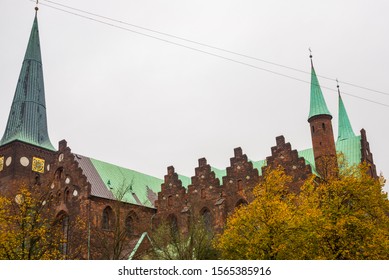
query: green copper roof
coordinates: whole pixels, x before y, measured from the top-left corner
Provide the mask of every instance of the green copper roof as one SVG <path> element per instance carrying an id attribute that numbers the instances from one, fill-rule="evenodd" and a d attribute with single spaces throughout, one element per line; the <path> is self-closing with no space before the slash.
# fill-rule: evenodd
<path id="1" fill-rule="evenodd" d="M 316 173 L 315 162 L 314 157 L 313 150 L 314 149 L 310 148 L 308 149 L 307 149 L 299 151 L 298 152 L 299 157 L 303 157 L 306 165 L 310 165 L 313 173 L 316 175 L 318 175 L 317 171 Z"/>
<path id="2" fill-rule="evenodd" d="M 224 169 L 219 169 L 215 167 L 211 166 L 211 172 L 212 170 L 215 174 L 215 177 L 219 179 L 219 180 L 222 185 L 223 180 L 222 179 L 227 173 L 226 174 L 226 169 L 222 170 Z"/>
<path id="3" fill-rule="evenodd" d="M 253 167 L 257 169 L 259 173 L 260 177 L 262 174 L 262 167 L 266 166 L 267 163 L 266 160 L 261 160 L 257 161 L 250 161 L 253 163 Z"/>
<path id="4" fill-rule="evenodd" d="M 156 194 L 161 190 L 161 184 L 164 182 L 161 179 L 141 173 L 136 171 L 90 158 L 90 159 L 98 174 L 104 183 L 107 189 L 112 191 L 115 195 L 121 188 L 131 185 L 131 191 L 127 192 L 122 200 L 123 201 L 130 203 L 153 207 L 153 201 L 149 201 L 148 188 Z"/>
<path id="5" fill-rule="evenodd" d="M 338 129 L 338 135 L 337 142 L 340 141 L 350 138 L 355 137 L 350 121 L 340 94 L 339 92 L 339 104 L 338 108 L 339 112 L 338 111 L 339 116 Z"/>
<path id="6" fill-rule="evenodd" d="M 6 128 L 3 137 L 0 142 L 0 146 L 16 140 L 17 140 L 47 149 L 51 150 L 55 150 L 49 139 L 47 125 L 45 98 L 42 64 L 37 16 L 35 16 L 28 44 L 18 81 L 8 120 Z"/>
<path id="7" fill-rule="evenodd" d="M 347 162 L 349 166 L 360 164 L 362 155 L 361 154 L 361 136 L 354 136 L 344 140 L 338 141 L 337 140 L 336 147 L 337 152 L 341 152 L 344 155 Z"/>
<path id="8" fill-rule="evenodd" d="M 308 120 L 312 117 L 319 115 L 331 115 L 328 109 L 321 90 L 318 79 L 317 78 L 313 64 L 311 64 L 311 79 L 310 100 L 310 110 L 308 118 Z"/>
<path id="9" fill-rule="evenodd" d="M 191 178 L 180 174 L 178 174 L 178 179 L 181 180 L 182 184 L 183 187 L 187 188 L 191 183 Z"/>
<path id="10" fill-rule="evenodd" d="M 343 154 L 349 166 L 354 165 L 361 163 L 361 136 L 357 136 L 353 136 L 348 138 L 340 141 L 337 141 L 336 146 L 336 151 Z M 311 166 L 313 173 L 317 175 L 315 167 L 315 164 L 313 150 L 314 149 L 311 148 L 297 152 L 299 156 L 304 158 L 307 164 Z"/>

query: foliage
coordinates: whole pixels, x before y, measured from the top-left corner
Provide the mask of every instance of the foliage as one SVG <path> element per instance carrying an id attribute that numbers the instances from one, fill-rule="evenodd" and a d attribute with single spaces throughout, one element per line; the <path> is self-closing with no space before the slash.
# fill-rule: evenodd
<path id="1" fill-rule="evenodd" d="M 368 175 L 368 166 L 364 164 L 357 167 L 346 167 L 341 170 L 339 176 L 330 181 L 317 184 L 312 180 L 308 181 L 303 187 L 300 195 L 298 212 L 301 222 L 300 227 L 305 234 L 301 235 L 300 245 L 304 253 L 302 257 L 311 259 L 389 259 L 389 202 L 386 194 L 382 192 L 382 187 L 379 180 L 375 179 Z"/>
<path id="2" fill-rule="evenodd" d="M 348 167 L 344 163 L 338 175 L 323 180 L 313 177 L 309 178 L 302 187 L 300 194 L 293 194 L 287 191 L 287 186 L 290 181 L 281 168 L 265 172 L 264 181 L 254 189 L 255 198 L 252 203 L 237 210 L 228 220 L 224 233 L 219 236 L 215 245 L 225 259 L 389 259 L 389 203 L 386 195 L 382 191 L 382 187 L 379 180 L 370 177 L 367 173 L 367 165 Z"/>
<path id="3" fill-rule="evenodd" d="M 23 185 L 19 190 L 14 200 L 1 196 L 0 199 L 0 259 L 19 260 L 36 259 L 34 260 L 45 259 L 61 259 L 64 257 L 60 249 L 63 244 L 61 229 L 57 224 L 53 223 L 52 215 L 47 206 L 48 205 L 47 196 L 37 189 L 31 190 Z"/>
<path id="4" fill-rule="evenodd" d="M 287 184 L 291 181 L 290 177 L 286 176 L 280 168 L 268 172 L 263 183 L 254 189 L 254 194 L 255 198 L 253 202 L 247 205 L 236 209 L 232 216 L 229 217 L 223 234 L 216 240 L 215 245 L 221 252 L 223 259 L 280 259 L 288 257 L 288 251 L 289 236 L 293 230 L 293 226 L 295 218 L 293 208 L 294 194 L 288 192 Z"/>
<path id="5" fill-rule="evenodd" d="M 152 252 L 150 258 L 154 259 L 173 260 L 192 260 L 217 259 L 217 253 L 212 244 L 214 235 L 206 225 L 202 218 L 194 218 L 193 216 L 189 225 L 189 230 L 185 233 L 180 232 L 177 228 L 168 223 L 163 223 L 151 234 L 152 248 Z"/>

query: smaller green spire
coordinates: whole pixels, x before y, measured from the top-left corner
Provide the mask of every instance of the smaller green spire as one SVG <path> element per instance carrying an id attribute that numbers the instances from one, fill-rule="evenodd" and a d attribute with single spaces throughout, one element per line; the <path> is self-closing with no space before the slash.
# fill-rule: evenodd
<path id="1" fill-rule="evenodd" d="M 353 130 L 346 110 L 340 93 L 339 86 L 340 85 L 337 85 L 338 91 L 338 112 L 339 116 L 337 117 L 339 118 L 338 123 L 338 135 L 337 142 L 343 140 L 355 137 L 355 134 Z"/>
<path id="2" fill-rule="evenodd" d="M 317 76 L 314 69 L 312 59 L 312 55 L 310 56 L 311 60 L 311 79 L 310 100 L 310 110 L 308 118 L 308 120 L 313 117 L 315 116 L 322 115 L 327 115 L 331 116 L 331 114 L 328 109 L 321 90 Z"/>

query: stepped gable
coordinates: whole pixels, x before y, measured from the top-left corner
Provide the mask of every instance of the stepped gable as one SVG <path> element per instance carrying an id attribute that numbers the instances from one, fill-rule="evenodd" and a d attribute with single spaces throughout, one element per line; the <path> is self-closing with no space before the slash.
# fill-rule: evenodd
<path id="1" fill-rule="evenodd" d="M 174 228 L 183 232 L 187 232 L 189 220 L 190 210 L 188 204 L 186 190 L 183 186 L 181 181 L 178 176 L 173 166 L 169 166 L 167 169 L 167 175 L 164 176 L 164 181 L 161 186 L 161 190 L 158 194 L 158 198 L 155 202 L 155 206 L 157 209 L 157 215 L 152 218 L 152 227 L 154 228 L 158 226 L 161 222 L 168 222 L 171 228 Z"/>
<path id="2" fill-rule="evenodd" d="M 189 205 L 194 218 L 198 217 L 202 217 L 204 221 L 206 221 L 207 226 L 211 227 L 218 231 L 222 229 L 226 219 L 225 210 L 224 199 L 222 196 L 222 191 L 223 189 L 220 184 L 220 180 L 218 179 L 205 158 L 198 159 L 199 166 L 195 168 L 195 176 L 191 177 L 191 185 L 188 186 L 188 205 Z"/>
<path id="3" fill-rule="evenodd" d="M 283 135 L 276 137 L 276 145 L 271 148 L 272 155 L 266 158 L 267 166 L 262 167 L 262 173 L 263 175 L 265 170 L 269 165 L 271 168 L 275 168 L 279 166 L 283 167 L 287 175 L 292 176 L 292 182 L 290 188 L 293 191 L 298 192 L 304 180 L 308 178 L 312 173 L 311 166 L 306 164 L 304 158 L 298 156 L 297 150 L 292 150 L 290 142 L 285 143 L 285 139 Z"/>
<path id="4" fill-rule="evenodd" d="M 158 199 L 156 202 L 156 206 L 158 209 L 158 211 L 176 212 L 172 210 L 177 210 L 177 208 L 182 208 L 185 204 L 184 202 L 186 198 L 186 189 L 182 185 L 182 181 L 178 178 L 178 174 L 175 171 L 174 166 L 169 166 L 167 169 L 167 175 L 164 176 L 164 182 L 161 186 L 161 190 L 158 194 Z"/>
<path id="5" fill-rule="evenodd" d="M 230 166 L 226 170 L 227 174 L 223 178 L 223 196 L 226 198 L 228 210 L 230 213 L 237 206 L 241 204 L 246 204 L 253 200 L 252 190 L 259 182 L 259 175 L 258 170 L 254 168 L 252 162 L 248 160 L 247 155 L 243 154 L 242 149 L 239 147 L 234 149 L 234 156 L 230 160 Z"/>
<path id="6" fill-rule="evenodd" d="M 57 203 L 56 210 L 61 211 L 74 215 L 74 214 L 81 215 L 81 213 L 86 213 L 87 203 L 87 199 L 91 192 L 91 186 L 76 159 L 76 156 L 72 153 L 65 140 L 59 141 L 59 148 L 55 160 L 50 167 L 50 173 L 47 177 L 52 179 L 50 187 L 50 191 L 54 198 L 56 198 Z"/>
<path id="7" fill-rule="evenodd" d="M 360 134 L 361 132 L 361 162 L 365 162 L 369 165 L 369 169 L 370 175 L 374 178 L 378 178 L 376 170 L 376 167 L 373 160 L 373 155 L 370 150 L 370 146 L 368 141 L 367 140 L 366 132 L 365 129 L 361 129 Z"/>
<path id="8" fill-rule="evenodd" d="M 213 171 L 212 172 L 211 167 L 208 163 L 207 165 L 207 161 L 204 157 L 198 160 L 199 166 L 195 168 L 195 176 L 191 176 L 191 183 L 188 187 L 188 192 L 189 200 L 198 199 L 209 200 L 216 197 L 217 199 L 220 195 L 221 190 L 220 187 L 220 182 Z"/>

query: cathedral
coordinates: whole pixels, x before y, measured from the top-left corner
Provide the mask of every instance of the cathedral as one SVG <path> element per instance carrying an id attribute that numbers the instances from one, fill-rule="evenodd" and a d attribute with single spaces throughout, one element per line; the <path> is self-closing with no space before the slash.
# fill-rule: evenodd
<path id="1" fill-rule="evenodd" d="M 359 136 L 354 132 L 339 90 L 338 127 L 336 140 L 332 123 L 332 115 L 328 109 L 320 87 L 311 56 L 311 74 L 310 105 L 307 129 L 311 131 L 312 148 L 298 151 L 282 136 L 277 137 L 268 157 L 260 161 L 251 161 L 240 147 L 234 149 L 229 166 L 224 169 L 217 169 L 208 164 L 205 158 L 200 158 L 191 178 L 176 174 L 173 166 L 167 167 L 165 178 L 158 178 L 83 155 L 73 152 L 65 140 L 60 141 L 56 147 L 49 139 L 46 111 L 45 94 L 37 13 L 35 17 L 10 110 L 8 120 L 0 145 L 0 195 L 16 196 L 15 187 L 22 184 L 46 186 L 52 201 L 50 207 L 63 222 L 63 230 L 67 245 L 62 248 L 64 254 L 70 254 L 74 247 L 73 241 L 82 247 L 80 259 L 107 259 L 113 257 L 105 254 L 101 239 L 114 234 L 114 229 L 119 223 L 126 232 L 124 249 L 120 252 L 120 258 L 138 259 L 142 251 L 150 245 L 149 235 L 154 228 L 163 221 L 173 224 L 182 232 L 187 231 L 191 215 L 200 215 L 215 232 L 222 232 L 228 216 L 238 206 L 249 203 L 253 199 L 251 190 L 262 180 L 262 173 L 267 166 L 274 167 L 281 165 L 293 179 L 289 190 L 297 192 L 305 179 L 314 174 L 320 177 L 326 177 L 330 171 L 326 166 L 330 163 L 337 167 L 337 153 L 342 153 L 350 165 L 365 162 L 369 164 L 371 176 L 376 177 L 376 169 L 365 130 L 361 128 Z M 76 219 L 82 219 L 86 225 L 83 229 L 74 230 L 69 224 Z"/>

